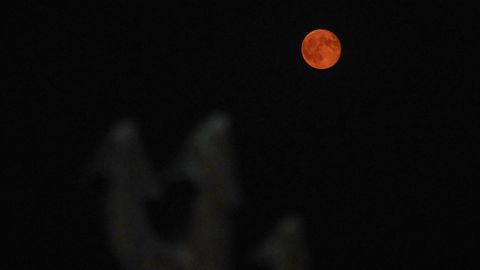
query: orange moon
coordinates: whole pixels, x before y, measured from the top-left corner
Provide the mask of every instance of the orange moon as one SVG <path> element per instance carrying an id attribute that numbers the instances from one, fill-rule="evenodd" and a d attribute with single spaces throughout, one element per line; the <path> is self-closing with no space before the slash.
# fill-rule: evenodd
<path id="1" fill-rule="evenodd" d="M 335 65 L 339 59 L 341 54 L 341 46 L 340 42 L 338 38 L 335 34 L 328 30 L 322 29 L 317 29 L 307 34 L 302 43 L 301 49 L 302 55 L 306 63 L 312 67 L 318 69 L 327 69 Z"/>

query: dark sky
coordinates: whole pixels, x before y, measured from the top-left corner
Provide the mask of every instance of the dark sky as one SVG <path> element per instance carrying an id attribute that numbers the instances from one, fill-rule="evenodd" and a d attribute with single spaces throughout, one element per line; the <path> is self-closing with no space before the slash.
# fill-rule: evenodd
<path id="1" fill-rule="evenodd" d="M 479 93 L 475 56 L 479 10 L 469 6 L 440 0 L 430 4 L 407 1 L 353 4 L 331 1 L 256 3 L 209 3 L 202 1 L 176 1 L 156 6 L 143 6 L 122 1 L 99 1 L 94 5 L 83 3 L 58 5 L 48 4 L 22 5 L 11 10 L 6 32 L 13 46 L 7 51 L 8 86 L 2 90 L 2 125 L 6 133 L 5 147 L 14 151 L 6 166 L 11 172 L 12 204 L 17 206 L 14 227 L 24 236 L 12 248 L 20 253 L 19 260 L 34 265 L 52 264 L 71 269 L 73 260 L 84 266 L 89 264 L 108 265 L 99 243 L 94 252 L 89 245 L 102 238 L 79 235 L 86 223 L 78 222 L 79 199 L 74 185 L 79 173 L 97 143 L 112 124 L 125 117 L 134 117 L 139 123 L 150 154 L 160 169 L 180 146 L 188 131 L 212 111 L 223 110 L 232 117 L 243 189 L 250 203 L 238 212 L 238 250 L 243 251 L 261 238 L 279 218 L 290 213 L 299 213 L 305 218 L 315 269 L 416 269 L 469 263 L 473 255 L 470 236 L 465 234 L 473 220 L 472 204 L 474 175 L 480 160 L 473 147 L 477 140 Z M 342 42 L 343 53 L 337 65 L 328 70 L 318 71 L 305 64 L 300 53 L 300 42 L 308 32 L 319 27 L 334 31 Z"/>

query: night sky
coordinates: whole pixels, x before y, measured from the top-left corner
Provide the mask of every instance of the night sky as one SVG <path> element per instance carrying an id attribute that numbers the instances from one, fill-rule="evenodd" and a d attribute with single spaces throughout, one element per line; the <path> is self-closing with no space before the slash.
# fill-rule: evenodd
<path id="1" fill-rule="evenodd" d="M 213 3 L 202 1 L 174 1 L 153 6 L 143 6 L 122 1 L 99 1 L 94 5 L 84 3 L 56 5 L 50 4 L 20 5 L 8 11 L 10 16 L 5 28 L 10 49 L 4 51 L 8 68 L 7 87 L 2 89 L 2 128 L 6 134 L 1 147 L 13 151 L 6 165 L 9 176 L 3 179 L 11 191 L 7 204 L 15 205 L 12 231 L 19 233 L 12 248 L 14 260 L 32 270 L 48 264 L 52 269 L 115 269 L 102 235 L 97 207 L 99 194 L 83 196 L 76 181 L 99 141 L 116 121 L 132 116 L 139 124 L 148 152 L 159 170 L 172 158 L 191 129 L 210 113 L 218 110 L 228 113 L 232 120 L 242 189 L 248 202 L 236 214 L 237 236 L 235 247 L 239 257 L 264 237 L 281 217 L 294 213 L 304 217 L 314 269 L 429 269 L 446 265 L 451 269 L 461 269 L 473 260 L 473 221 L 478 212 L 473 211 L 474 182 L 478 181 L 479 156 L 476 150 L 480 99 L 475 56 L 479 10 L 470 6 L 439 1 L 429 4 L 407 1 L 353 4 L 335 1 L 254 3 Z M 323 27 L 334 32 L 342 43 L 342 57 L 332 69 L 320 71 L 305 65 L 300 52 L 300 44 L 307 32 Z"/>

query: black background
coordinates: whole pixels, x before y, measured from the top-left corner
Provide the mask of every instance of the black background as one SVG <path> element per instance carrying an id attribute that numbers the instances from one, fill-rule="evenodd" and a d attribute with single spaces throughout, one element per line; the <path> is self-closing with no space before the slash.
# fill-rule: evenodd
<path id="1" fill-rule="evenodd" d="M 479 96 L 474 52 L 478 29 L 478 9 L 458 3 L 405 1 L 353 4 L 334 1 L 299 2 L 215 3 L 200 1 L 178 1 L 151 6 L 115 1 L 99 1 L 95 4 L 22 4 L 6 11 L 11 14 L 5 30 L 10 48 L 4 52 L 9 71 L 2 94 L 2 127 L 6 135 L 2 149 L 13 150 L 5 166 L 12 174 L 3 179 L 11 193 L 6 204 L 14 207 L 12 258 L 32 270 L 48 264 L 52 269 L 115 269 L 104 242 L 96 198 L 79 195 L 76 181 L 95 146 L 112 124 L 125 117 L 134 117 L 139 123 L 149 153 L 160 169 L 173 155 L 191 129 L 212 111 L 222 110 L 232 117 L 242 187 L 248 202 L 236 215 L 237 231 L 236 250 L 240 257 L 264 236 L 281 217 L 292 213 L 303 215 L 315 269 L 412 269 L 446 266 L 459 270 L 473 261 L 473 232 L 470 227 L 478 213 L 473 211 L 474 182 L 479 158 L 474 146 L 477 140 Z M 342 42 L 342 56 L 335 67 L 323 71 L 314 70 L 305 64 L 300 53 L 300 42 L 308 32 L 319 27 L 334 31 Z"/>

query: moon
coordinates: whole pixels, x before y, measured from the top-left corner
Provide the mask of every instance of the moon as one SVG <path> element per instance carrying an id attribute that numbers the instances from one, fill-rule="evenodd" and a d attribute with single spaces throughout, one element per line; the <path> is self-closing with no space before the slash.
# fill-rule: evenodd
<path id="1" fill-rule="evenodd" d="M 328 30 L 324 29 L 317 29 L 307 34 L 304 39 L 301 46 L 301 52 L 304 59 L 307 64 L 314 68 L 319 69 L 326 69 L 330 68 L 336 64 L 340 57 L 341 53 L 341 45 L 339 40 L 337 36 L 332 32 Z"/>

